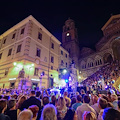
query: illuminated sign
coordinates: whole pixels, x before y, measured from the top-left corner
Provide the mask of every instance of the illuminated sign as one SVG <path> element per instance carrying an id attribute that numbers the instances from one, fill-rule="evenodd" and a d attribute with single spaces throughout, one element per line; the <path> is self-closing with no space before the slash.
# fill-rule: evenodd
<path id="1" fill-rule="evenodd" d="M 8 80 L 16 80 L 16 78 L 11 78 Z"/>
<path id="2" fill-rule="evenodd" d="M 40 81 L 40 79 L 32 79 L 30 80 L 36 81 Z"/>

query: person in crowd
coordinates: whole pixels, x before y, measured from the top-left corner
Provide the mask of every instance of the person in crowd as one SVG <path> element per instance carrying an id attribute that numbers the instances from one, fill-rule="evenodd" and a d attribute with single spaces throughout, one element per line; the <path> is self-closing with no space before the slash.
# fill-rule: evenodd
<path id="1" fill-rule="evenodd" d="M 76 103 L 73 104 L 71 108 L 76 111 L 77 107 L 82 105 L 82 101 L 81 103 L 82 99 L 81 95 L 77 95 Z"/>
<path id="2" fill-rule="evenodd" d="M 10 98 L 10 96 L 8 95 L 6 95 L 2 98 L 5 99 L 8 101 Z"/>
<path id="3" fill-rule="evenodd" d="M 71 100 L 71 107 L 75 102 L 76 104 L 76 97 L 72 97 Z"/>
<path id="4" fill-rule="evenodd" d="M 29 98 L 22 103 L 24 104 L 22 104 L 20 109 L 21 111 L 24 110 L 25 107 L 26 109 L 30 106 L 33 105 L 37 105 L 39 108 L 38 117 L 37 115 L 37 120 L 41 119 L 40 118 L 41 112 L 41 104 L 40 100 L 38 100 L 35 96 L 35 91 L 31 91 L 30 96 L 30 98 Z"/>
<path id="5" fill-rule="evenodd" d="M 76 120 L 77 118 L 77 117 L 76 113 L 69 108 L 67 108 L 65 99 L 62 97 L 61 96 L 58 100 L 57 113 L 57 120 Z"/>
<path id="6" fill-rule="evenodd" d="M 19 109 L 21 108 L 21 106 L 23 103 L 27 98 L 25 95 L 20 95 L 22 96 L 18 97 L 18 102 L 16 104 L 16 108 Z"/>
<path id="7" fill-rule="evenodd" d="M 93 101 L 93 105 L 90 106 L 95 110 L 97 117 L 100 111 L 100 109 L 99 109 L 97 101 L 98 101 L 98 96 L 97 95 L 93 95 L 93 99 L 92 97 Z"/>
<path id="8" fill-rule="evenodd" d="M 55 95 L 52 95 L 51 100 L 51 105 L 52 103 L 55 107 L 56 97 Z"/>
<path id="9" fill-rule="evenodd" d="M 41 91 L 40 93 L 40 91 L 36 91 L 36 98 L 40 100 Z"/>
<path id="10" fill-rule="evenodd" d="M 6 96 L 10 96 L 11 94 L 10 95 L 10 90 L 6 90 Z"/>
<path id="11" fill-rule="evenodd" d="M 7 108 L 7 101 L 4 99 L 0 99 L 0 120 L 10 120 L 9 116 L 5 115 L 4 113 Z"/>
<path id="12" fill-rule="evenodd" d="M 103 113 L 103 117 L 102 115 L 103 120 L 120 120 L 120 112 L 112 108 L 106 108 Z"/>
<path id="13" fill-rule="evenodd" d="M 0 99 L 4 98 L 3 97 L 3 95 L 0 95 Z"/>
<path id="14" fill-rule="evenodd" d="M 93 112 L 89 112 L 85 111 L 82 117 L 83 119 L 81 120 L 97 120 L 96 116 Z"/>
<path id="15" fill-rule="evenodd" d="M 45 105 L 49 104 L 49 97 L 48 96 L 44 96 L 43 98 L 42 96 L 42 101 L 43 103 L 41 107 L 41 114 L 42 112 L 42 111 Z"/>
<path id="16" fill-rule="evenodd" d="M 83 100 L 85 93 L 84 89 L 80 89 L 82 90 L 80 92 Z"/>
<path id="17" fill-rule="evenodd" d="M 107 94 L 108 100 L 110 103 L 111 101 L 111 92 L 109 90 Z"/>
<path id="18" fill-rule="evenodd" d="M 79 92 L 76 92 L 76 96 L 79 95 Z"/>
<path id="19" fill-rule="evenodd" d="M 12 95 L 12 98 L 17 100 L 18 95 L 17 94 L 13 94 L 15 95 Z"/>
<path id="20" fill-rule="evenodd" d="M 118 110 L 120 113 L 120 99 L 118 102 Z"/>
<path id="21" fill-rule="evenodd" d="M 116 94 L 112 94 L 111 97 L 112 103 L 114 107 L 114 109 L 116 109 L 117 111 L 118 107 L 118 98 Z"/>
<path id="22" fill-rule="evenodd" d="M 57 109 L 58 113 L 57 116 L 58 120 L 63 119 L 65 116 L 67 112 L 66 102 L 64 98 L 62 97 L 61 96 L 58 100 L 58 104 Z"/>
<path id="23" fill-rule="evenodd" d="M 41 96 L 43 99 L 44 96 L 48 96 L 49 98 L 49 94 L 47 90 L 47 89 L 42 88 L 42 92 Z"/>
<path id="24" fill-rule="evenodd" d="M 57 120 L 57 111 L 55 106 L 51 104 L 48 104 L 44 106 L 41 116 L 41 119 L 39 120 Z"/>
<path id="25" fill-rule="evenodd" d="M 114 108 L 113 104 L 111 102 L 107 102 L 107 107 L 111 107 Z"/>
<path id="26" fill-rule="evenodd" d="M 21 106 L 26 99 L 27 99 L 25 95 L 21 95 L 23 96 L 20 96 L 16 105 L 17 112 L 17 116 L 21 111 L 20 109 L 21 107 Z"/>
<path id="27" fill-rule="evenodd" d="M 98 103 L 98 107 L 100 108 L 100 112 L 98 116 L 98 120 L 102 120 L 102 116 L 105 108 L 107 108 L 107 100 L 103 98 L 99 98 Z"/>
<path id="28" fill-rule="evenodd" d="M 91 98 L 87 95 L 84 95 L 83 102 L 83 104 L 77 108 L 76 113 L 77 111 L 78 120 L 82 120 L 82 116 L 84 112 L 84 111 L 88 111 L 92 112 L 96 114 L 95 110 L 89 105 L 90 99 Z"/>
<path id="29" fill-rule="evenodd" d="M 68 94 L 68 92 L 66 90 L 64 93 L 64 98 L 66 102 L 67 107 L 70 107 L 71 105 L 71 100 L 68 96 L 67 98 Z"/>
<path id="30" fill-rule="evenodd" d="M 32 120 L 33 116 L 33 114 L 31 110 L 27 109 L 23 110 L 22 112 L 20 112 L 17 120 Z"/>
<path id="31" fill-rule="evenodd" d="M 44 96 L 42 100 L 43 102 L 43 107 L 48 104 L 49 104 L 49 97 L 48 96 Z"/>
<path id="32" fill-rule="evenodd" d="M 16 100 L 14 99 L 10 99 L 8 102 L 8 107 L 9 109 L 6 114 L 9 116 L 11 120 L 17 120 L 17 113 L 16 104 Z"/>
<path id="33" fill-rule="evenodd" d="M 118 96 L 118 100 L 120 100 L 120 96 Z"/>
<path id="34" fill-rule="evenodd" d="M 102 98 L 106 100 L 108 103 L 109 101 L 108 97 L 103 94 L 102 93 L 101 98 Z"/>
<path id="35" fill-rule="evenodd" d="M 28 108 L 28 109 L 32 111 L 33 115 L 33 116 L 32 120 L 36 120 L 37 119 L 37 115 L 39 110 L 39 107 L 37 105 L 33 105 Z"/>
<path id="36" fill-rule="evenodd" d="M 55 106 L 58 106 L 58 99 L 56 99 L 55 104 Z"/>

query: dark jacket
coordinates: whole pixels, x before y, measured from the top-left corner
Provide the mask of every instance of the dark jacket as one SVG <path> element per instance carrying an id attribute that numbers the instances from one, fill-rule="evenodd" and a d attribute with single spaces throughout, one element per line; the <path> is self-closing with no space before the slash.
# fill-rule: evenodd
<path id="1" fill-rule="evenodd" d="M 29 106 L 33 105 L 37 105 L 39 108 L 37 120 L 39 120 L 41 115 L 41 104 L 40 99 L 39 101 L 36 97 L 32 96 L 28 99 L 26 100 L 25 100 L 21 106 L 20 110 L 22 111 L 23 110 L 26 108 L 26 109 L 30 107 Z"/>
<path id="2" fill-rule="evenodd" d="M 8 117 L 10 116 L 5 115 L 1 113 L 0 116 L 0 120 L 12 120 Z"/>
<path id="3" fill-rule="evenodd" d="M 9 116 L 11 120 L 17 120 L 17 110 L 11 110 L 7 111 L 6 115 L 8 115 Z"/>

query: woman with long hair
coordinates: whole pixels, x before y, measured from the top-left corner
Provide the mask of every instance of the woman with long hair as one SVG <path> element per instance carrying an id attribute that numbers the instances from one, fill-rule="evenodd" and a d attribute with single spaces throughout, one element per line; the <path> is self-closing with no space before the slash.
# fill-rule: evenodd
<path id="1" fill-rule="evenodd" d="M 17 116 L 21 111 L 20 110 L 21 106 L 26 99 L 27 99 L 26 96 L 22 95 L 24 96 L 21 96 L 18 100 L 17 104 L 16 105 L 16 109 L 18 109 L 17 112 Z"/>
<path id="2" fill-rule="evenodd" d="M 60 120 L 77 120 L 77 116 L 75 112 L 76 111 L 74 111 L 69 108 L 67 108 L 65 99 L 62 97 L 61 96 L 58 100 L 57 112 L 58 114 L 57 115 L 57 119 Z"/>
<path id="3" fill-rule="evenodd" d="M 55 106 L 51 104 L 48 104 L 44 106 L 41 116 L 41 120 L 57 120 L 57 111 Z"/>

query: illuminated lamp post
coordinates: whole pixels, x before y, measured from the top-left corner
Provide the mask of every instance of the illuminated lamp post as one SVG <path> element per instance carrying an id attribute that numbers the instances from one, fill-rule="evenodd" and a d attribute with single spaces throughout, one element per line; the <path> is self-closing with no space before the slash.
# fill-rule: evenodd
<path id="1" fill-rule="evenodd" d="M 67 88 L 69 88 L 69 79 L 68 72 L 65 68 L 62 72 L 64 76 L 65 82 L 67 84 Z"/>
<path id="2" fill-rule="evenodd" d="M 63 71 L 64 76 L 67 72 L 67 70 L 65 68 Z"/>
<path id="3" fill-rule="evenodd" d="M 44 70 L 41 74 L 40 72 L 40 78 L 39 76 L 40 82 L 40 88 L 41 90 L 42 78 L 45 74 Z"/>

